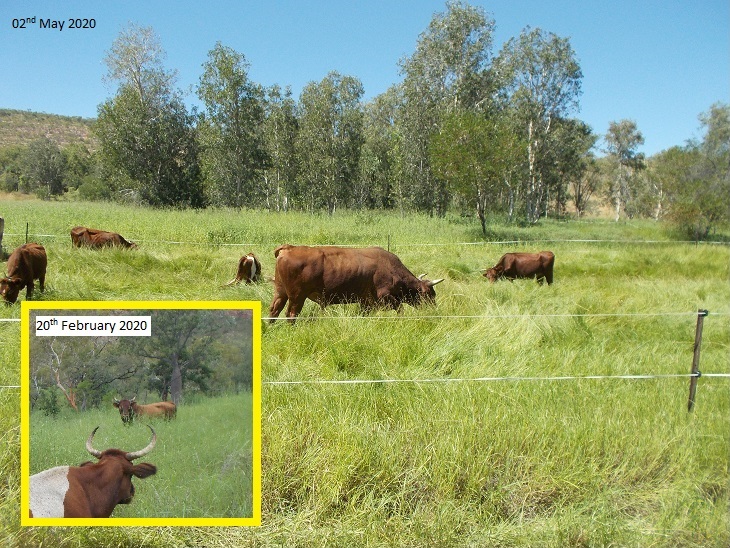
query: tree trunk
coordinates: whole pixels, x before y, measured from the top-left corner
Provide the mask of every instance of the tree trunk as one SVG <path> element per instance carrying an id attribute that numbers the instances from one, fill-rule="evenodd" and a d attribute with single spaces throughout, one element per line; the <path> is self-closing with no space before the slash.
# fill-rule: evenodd
<path id="1" fill-rule="evenodd" d="M 173 354 L 172 359 L 172 373 L 170 385 L 171 398 L 174 404 L 178 405 L 180 401 L 182 393 L 182 376 L 181 367 L 179 362 L 179 358 L 177 354 Z"/>
<path id="2" fill-rule="evenodd" d="M 486 217 L 485 213 L 486 205 L 486 199 L 484 194 L 481 189 L 477 189 L 477 213 L 481 224 L 482 232 L 485 237 L 487 236 L 486 225 Z"/>

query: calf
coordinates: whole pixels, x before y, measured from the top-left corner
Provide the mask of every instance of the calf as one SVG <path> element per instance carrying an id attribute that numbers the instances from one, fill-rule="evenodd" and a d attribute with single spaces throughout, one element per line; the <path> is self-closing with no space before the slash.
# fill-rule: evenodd
<path id="1" fill-rule="evenodd" d="M 36 243 L 27 243 L 15 249 L 8 259 L 7 266 L 8 275 L 0 280 L 0 295 L 9 305 L 16 302 L 21 289 L 26 288 L 26 300 L 31 299 L 34 288 L 34 280 L 38 279 L 41 292 L 44 288 L 47 263 L 47 257 L 44 247 Z"/>
<path id="2" fill-rule="evenodd" d="M 541 285 L 545 279 L 549 285 L 553 283 L 553 276 L 554 254 L 550 251 L 542 251 L 538 253 L 505 253 L 494 267 L 487 269 L 483 275 L 488 278 L 491 283 L 503 277 L 511 281 L 517 278 L 536 278 Z"/>
<path id="3" fill-rule="evenodd" d="M 237 271 L 235 278 L 226 284 L 227 287 L 245 281 L 246 284 L 254 283 L 259 281 L 261 273 L 261 265 L 257 257 L 253 253 L 249 253 L 240 258 Z"/>
<path id="4" fill-rule="evenodd" d="M 86 443 L 86 450 L 96 458 L 99 462 L 86 462 L 78 466 L 58 466 L 31 476 L 29 480 L 30 490 L 30 517 L 42 518 L 75 517 L 87 518 L 110 517 L 117 504 L 130 504 L 135 492 L 132 476 L 143 479 L 156 473 L 156 467 L 150 463 L 131 464 L 134 460 L 143 456 L 152 451 L 156 443 L 156 435 L 152 427 L 148 426 L 152 432 L 152 439 L 144 449 L 134 452 L 127 452 L 117 449 L 97 450 L 93 448 L 92 441 L 98 426 L 91 433 Z"/>

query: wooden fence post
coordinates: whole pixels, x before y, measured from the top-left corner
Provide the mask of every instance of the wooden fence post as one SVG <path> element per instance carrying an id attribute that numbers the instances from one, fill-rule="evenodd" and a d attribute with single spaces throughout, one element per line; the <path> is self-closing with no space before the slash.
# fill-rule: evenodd
<path id="1" fill-rule="evenodd" d="M 692 368 L 691 371 L 690 386 L 688 404 L 688 412 L 692 411 L 694 406 L 697 382 L 698 379 L 701 374 L 699 370 L 700 352 L 702 338 L 703 322 L 704 318 L 708 315 L 708 310 L 699 309 L 697 319 Z"/>

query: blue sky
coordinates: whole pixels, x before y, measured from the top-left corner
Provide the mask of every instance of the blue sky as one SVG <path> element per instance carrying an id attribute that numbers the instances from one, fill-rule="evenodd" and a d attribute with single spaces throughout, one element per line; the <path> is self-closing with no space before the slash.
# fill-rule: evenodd
<path id="1" fill-rule="evenodd" d="M 115 92 L 101 81 L 107 70 L 102 60 L 117 35 L 130 22 L 155 29 L 167 54 L 166 68 L 178 70 L 178 86 L 188 93 L 188 104 L 197 104 L 194 91 L 208 53 L 218 41 L 244 54 L 251 65 L 249 78 L 263 85 L 291 86 L 296 99 L 306 83 L 320 80 L 332 70 L 361 79 L 368 100 L 401 80 L 397 61 L 413 53 L 419 34 L 425 31 L 434 13 L 445 11 L 445 0 L 364 0 L 348 2 L 318 0 L 216 1 L 184 0 L 46 1 L 3 0 L 0 10 L 0 107 L 95 118 L 97 105 Z M 538 27 L 569 39 L 583 71 L 581 109 L 574 115 L 588 123 L 597 134 L 604 135 L 610 121 L 633 119 L 646 139 L 642 151 L 650 155 L 700 135 L 698 116 L 716 102 L 730 103 L 730 3 L 726 0 L 601 1 L 585 0 L 471 0 L 470 4 L 481 6 L 495 18 L 494 56 L 509 38 L 517 36 L 527 26 Z M 12 28 L 13 19 L 32 17 L 65 20 L 64 30 L 40 29 L 37 23 L 23 30 Z M 95 18 L 96 29 L 68 30 L 68 18 Z"/>

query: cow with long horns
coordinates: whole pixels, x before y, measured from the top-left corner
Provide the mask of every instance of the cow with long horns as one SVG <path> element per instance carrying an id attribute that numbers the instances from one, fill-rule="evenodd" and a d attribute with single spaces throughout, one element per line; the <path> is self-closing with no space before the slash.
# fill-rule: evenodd
<path id="1" fill-rule="evenodd" d="M 132 480 L 132 476 L 142 479 L 155 474 L 157 469 L 150 463 L 133 464 L 133 461 L 151 452 L 156 445 L 156 432 L 148 425 L 153 434 L 149 444 L 142 450 L 131 452 L 115 449 L 98 450 L 93 447 L 92 441 L 98 426 L 91 433 L 86 442 L 86 449 L 99 462 L 85 462 L 78 466 L 58 466 L 31 476 L 29 481 L 30 489 L 30 517 L 41 518 L 74 517 L 87 518 L 110 517 L 117 504 L 130 504 L 134 496 L 135 490 Z"/>

